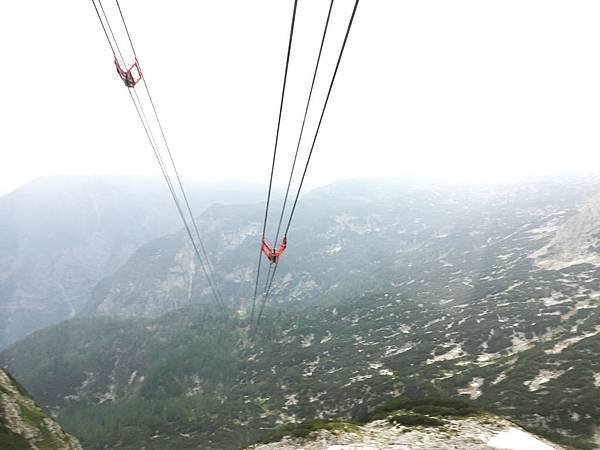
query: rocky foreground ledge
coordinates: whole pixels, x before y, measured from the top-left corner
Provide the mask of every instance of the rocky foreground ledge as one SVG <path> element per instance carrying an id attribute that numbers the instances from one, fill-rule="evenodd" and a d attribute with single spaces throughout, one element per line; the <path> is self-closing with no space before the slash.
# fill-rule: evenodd
<path id="1" fill-rule="evenodd" d="M 10 449 L 19 450 L 23 449 L 50 450 L 83 450 L 77 438 L 65 433 L 61 427 L 41 410 L 18 383 L 4 371 L 0 368 L 0 449 Z"/>
<path id="2" fill-rule="evenodd" d="M 471 417 L 444 420 L 443 425 L 416 426 L 396 424 L 388 419 L 374 421 L 364 425 L 349 424 L 345 426 L 340 423 L 332 429 L 322 429 L 311 433 L 305 437 L 292 437 L 288 436 L 277 442 L 254 445 L 251 450 L 408 450 L 520 450 L 556 450 L 565 448 L 551 443 L 526 431 L 509 421 L 490 414 L 482 414 Z"/>

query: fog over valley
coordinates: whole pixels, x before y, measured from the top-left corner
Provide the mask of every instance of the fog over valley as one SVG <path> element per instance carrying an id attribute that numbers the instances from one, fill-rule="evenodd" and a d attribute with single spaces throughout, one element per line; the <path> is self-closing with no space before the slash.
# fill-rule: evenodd
<path id="1" fill-rule="evenodd" d="M 0 37 L 6 69 L 0 72 L 0 144 L 5 156 L 0 167 L 0 450 L 600 450 L 600 60 L 598 54 L 600 3 L 593 0 L 444 1 L 272 0 L 214 2 L 122 0 L 50 1 L 0 3 Z"/>

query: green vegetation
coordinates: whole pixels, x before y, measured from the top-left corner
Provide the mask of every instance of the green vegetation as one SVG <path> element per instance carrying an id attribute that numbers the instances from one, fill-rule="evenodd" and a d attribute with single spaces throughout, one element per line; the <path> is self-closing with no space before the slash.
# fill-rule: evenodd
<path id="1" fill-rule="evenodd" d="M 435 427 L 444 425 L 446 423 L 444 421 L 421 414 L 396 414 L 388 418 L 388 421 L 393 424 L 407 426 L 411 427 L 416 426 Z"/>
<path id="2" fill-rule="evenodd" d="M 375 408 L 361 420 L 364 422 L 375 420 L 379 420 L 387 418 L 389 414 L 400 410 L 409 411 L 422 415 L 446 417 L 463 417 L 475 415 L 481 413 L 481 410 L 472 404 L 462 399 L 448 398 L 428 398 L 412 400 L 402 398 L 398 398 L 389 401 Z"/>
<path id="3" fill-rule="evenodd" d="M 0 449 L 23 450 L 30 450 L 31 448 L 30 444 L 26 439 L 19 435 L 6 428 L 0 424 Z"/>
<path id="4" fill-rule="evenodd" d="M 237 319 L 225 316 L 213 307 L 172 312 L 160 322 L 102 318 L 96 319 L 79 319 L 39 332 L 23 344 L 31 347 L 33 353 L 23 352 L 24 359 L 12 369 L 37 399 L 48 407 L 60 406 L 59 421 L 67 431 L 79 437 L 86 448 L 129 446 L 136 447 L 140 442 L 149 441 L 148 448 L 164 448 L 165 442 L 154 444 L 150 436 L 175 434 L 181 442 L 172 445 L 184 449 L 190 440 L 180 435 L 203 429 L 203 438 L 227 443 L 228 447 L 240 445 L 237 437 L 230 431 L 224 431 L 221 422 L 214 418 L 239 416 L 242 406 L 238 397 L 232 402 L 225 402 L 231 386 L 236 384 L 240 371 L 239 357 L 235 348 L 240 338 Z M 33 372 L 21 373 L 26 366 L 33 366 Z M 43 373 L 43 383 L 34 381 Z"/>
<path id="5" fill-rule="evenodd" d="M 566 348 L 557 356 L 544 353 L 555 344 L 541 341 L 515 356 L 508 355 L 516 323 L 541 323 L 540 304 L 528 303 L 526 308 L 508 303 L 500 313 L 487 312 L 492 302 L 465 306 L 457 301 L 447 306 L 426 298 L 410 298 L 399 292 L 363 295 L 338 304 L 294 312 L 269 307 L 255 341 L 249 342 L 245 320 L 235 315 L 226 316 L 212 307 L 187 307 L 152 320 L 99 317 L 73 320 L 33 335 L 0 354 L 0 358 L 41 404 L 58 412 L 58 421 L 90 450 L 118 447 L 131 450 L 143 445 L 149 450 L 168 448 L 238 448 L 267 437 L 280 421 L 309 422 L 319 416 L 328 421 L 349 420 L 358 422 L 402 414 L 419 414 L 440 420 L 477 414 L 480 407 L 526 425 L 544 417 L 550 427 L 561 428 L 577 439 L 587 440 L 600 413 L 592 375 L 600 371 L 600 363 L 592 356 L 600 340 L 594 336 Z M 492 333 L 506 343 L 497 358 L 486 365 L 477 364 L 477 349 Z M 539 391 L 530 391 L 526 383 L 549 365 L 553 369 L 570 370 L 567 375 L 547 381 Z M 476 377 L 485 380 L 477 402 L 454 398 L 458 389 L 464 389 Z M 451 360 L 432 361 L 433 355 L 441 356 L 459 344 L 470 351 Z M 589 332 L 600 312 L 586 307 L 589 320 L 580 323 L 580 332 Z M 509 324 L 498 322 L 498 314 L 514 317 Z M 492 383 L 501 372 L 507 377 Z M 571 418 L 572 411 L 580 416 L 577 422 Z M 465 326 L 454 327 L 461 320 Z"/>
<path id="6" fill-rule="evenodd" d="M 266 437 L 257 442 L 264 443 L 276 442 L 287 436 L 298 438 L 299 437 L 307 437 L 312 433 L 317 431 L 324 430 L 334 432 L 358 432 L 360 428 L 357 424 L 350 422 L 327 420 L 313 420 L 305 422 L 283 425 L 272 432 Z"/>

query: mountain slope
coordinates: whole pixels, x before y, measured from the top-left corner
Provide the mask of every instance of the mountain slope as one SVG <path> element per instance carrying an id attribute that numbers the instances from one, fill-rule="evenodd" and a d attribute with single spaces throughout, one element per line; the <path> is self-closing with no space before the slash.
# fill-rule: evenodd
<path id="1" fill-rule="evenodd" d="M 593 377 L 600 372 L 597 356 L 600 335 L 587 329 L 600 322 L 596 309 L 586 308 L 561 322 L 553 313 L 563 305 L 544 306 L 543 299 L 520 312 L 520 298 L 503 307 L 501 315 L 488 311 L 489 303 L 466 305 L 463 300 L 439 302 L 435 299 L 408 298 L 401 292 L 351 298 L 337 305 L 284 314 L 270 309 L 255 343 L 248 342 L 243 321 L 203 308 L 177 311 L 153 320 L 104 318 L 77 319 L 35 334 L 0 354 L 0 362 L 18 375 L 40 403 L 55 410 L 67 429 L 81 437 L 87 448 L 133 448 L 143 442 L 148 448 L 164 448 L 168 443 L 179 448 L 193 448 L 201 443 L 210 448 L 235 448 L 253 441 L 278 424 L 318 418 L 343 419 L 357 417 L 391 397 L 413 398 L 434 395 L 466 395 L 484 407 L 527 425 L 544 430 L 555 439 L 577 439 L 576 448 L 590 448 L 600 416 L 597 399 L 600 387 Z M 122 427 L 127 427 L 128 440 L 123 441 Z"/>
<path id="2" fill-rule="evenodd" d="M 193 308 L 183 305 L 207 303 L 208 293 L 195 271 L 184 237 L 179 233 L 145 243 L 123 267 L 97 285 L 89 310 L 118 317 L 82 317 L 36 333 L 0 354 L 0 361 L 21 379 L 40 403 L 55 410 L 62 423 L 90 448 L 193 448 L 235 448 L 246 445 L 279 424 L 314 419 L 351 419 L 392 397 L 414 398 L 429 395 L 463 395 L 493 411 L 583 449 L 600 442 L 599 376 L 600 332 L 600 268 L 592 264 L 570 264 L 558 270 L 540 267 L 537 252 L 556 239 L 557 231 L 584 210 L 597 184 L 548 182 L 483 190 L 426 188 L 382 183 L 339 183 L 305 197 L 290 249 L 281 265 L 281 281 L 255 341 L 250 341 L 244 313 L 225 317 L 205 306 Z M 252 289 L 258 227 L 256 206 L 210 208 L 200 219 L 231 305 L 244 308 Z"/>
<path id="3" fill-rule="evenodd" d="M 248 448 L 254 450 L 377 450 L 381 449 L 396 450 L 490 450 L 494 449 L 513 450 L 558 450 L 563 448 L 531 434 L 508 421 L 492 415 L 482 415 L 466 418 L 445 418 L 441 420 L 434 415 L 425 416 L 409 413 L 393 415 L 387 420 L 374 421 L 364 425 L 345 425 L 331 431 L 327 429 L 314 432 L 306 437 L 287 437 L 277 442 L 256 445 Z M 409 419 L 425 421 L 422 417 L 437 419 L 441 424 L 427 425 L 394 424 L 398 417 L 408 421 Z"/>
<path id="4" fill-rule="evenodd" d="M 81 450 L 82 448 L 77 439 L 65 433 L 59 425 L 52 419 L 46 416 L 44 412 L 31 400 L 26 392 L 4 371 L 0 369 L 0 448 L 8 450 L 28 449 L 37 450 Z"/>
<path id="5" fill-rule="evenodd" d="M 537 260 L 538 265 L 543 268 L 558 270 L 579 264 L 592 264 L 596 266 L 600 265 L 600 194 L 596 194 L 585 203 L 576 214 L 571 217 L 558 228 L 554 237 L 549 243 L 533 255 Z"/>
<path id="6" fill-rule="evenodd" d="M 575 212 L 600 185 L 588 182 L 544 182 L 483 188 L 477 191 L 467 187 L 405 184 L 397 182 L 339 182 L 306 195 L 301 201 L 296 219 L 290 231 L 288 248 L 280 263 L 272 297 L 274 302 L 286 308 L 303 307 L 311 302 L 336 301 L 353 296 L 358 292 L 374 292 L 403 286 L 405 291 L 429 297 L 447 296 L 449 291 L 461 296 L 478 295 L 474 282 L 487 276 L 498 279 L 513 277 L 517 282 L 530 267 L 529 256 L 549 242 L 556 226 Z M 115 273 L 101 281 L 93 292 L 85 311 L 92 313 L 155 317 L 168 310 L 188 304 L 192 300 L 203 303 L 211 300 L 210 292 L 183 233 L 154 240 L 144 245 Z M 259 206 L 218 206 L 209 209 L 198 218 L 225 299 L 235 308 L 246 308 L 252 299 L 262 211 Z"/>
<path id="7" fill-rule="evenodd" d="M 17 371 L 24 385 L 32 389 L 34 398 L 57 414 L 66 429 L 74 433 L 83 432 L 82 441 L 86 448 L 139 448 L 144 445 L 147 449 L 188 448 L 202 444 L 211 448 L 232 448 L 231 443 L 239 444 L 238 434 L 222 426 L 219 416 L 231 422 L 235 408 L 241 408 L 240 399 L 233 396 L 230 407 L 222 401 L 229 396 L 231 387 L 236 385 L 241 363 L 237 346 L 241 330 L 235 317 L 226 317 L 210 309 L 176 311 L 155 321 L 102 318 L 72 320 L 35 333 L 6 351 L 2 364 Z M 26 349 L 26 353 L 19 355 L 19 349 Z M 221 443 L 212 447 L 211 442 Z"/>
<path id="8" fill-rule="evenodd" d="M 180 223 L 167 191 L 159 179 L 136 177 L 55 177 L 36 180 L 15 191 L 0 198 L 0 348 L 33 331 L 73 316 L 83 307 L 96 283 L 113 272 L 130 257 L 134 250 L 147 241 L 180 228 Z M 210 187 L 191 183 L 189 195 L 197 211 L 216 201 L 253 201 L 258 198 L 258 189 L 247 185 Z"/>

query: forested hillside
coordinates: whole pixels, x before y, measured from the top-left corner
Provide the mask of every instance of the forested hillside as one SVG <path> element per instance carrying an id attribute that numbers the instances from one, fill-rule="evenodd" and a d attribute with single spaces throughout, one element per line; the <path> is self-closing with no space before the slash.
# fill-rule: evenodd
<path id="1" fill-rule="evenodd" d="M 139 177 L 45 177 L 34 181 L 9 194 L 0 197 L 0 349 L 33 331 L 76 315 L 88 301 L 90 293 L 98 281 L 114 272 L 141 245 L 154 238 L 180 229 L 181 225 L 163 182 L 159 179 Z M 254 185 L 240 184 L 206 184 L 190 183 L 190 194 L 194 208 L 199 211 L 215 202 L 232 202 L 257 201 L 259 190 Z"/>
<path id="2" fill-rule="evenodd" d="M 363 293 L 383 291 L 401 286 L 405 292 L 426 297 L 446 297 L 455 295 L 476 298 L 479 283 L 497 283 L 499 288 L 527 278 L 532 265 L 531 255 L 550 242 L 560 224 L 576 214 L 577 208 L 588 203 L 590 197 L 600 186 L 595 180 L 560 181 L 550 180 L 532 183 L 482 187 L 478 190 L 471 186 L 391 181 L 346 181 L 318 189 L 302 198 L 298 211 L 298 217 L 290 231 L 288 248 L 279 265 L 277 278 L 273 290 L 273 302 L 287 309 L 303 307 L 312 302 L 334 302 Z M 154 240 L 140 247 L 121 268 L 97 284 L 85 311 L 91 313 L 154 317 L 164 312 L 190 303 L 191 299 L 202 304 L 213 299 L 184 232 Z M 262 216 L 262 205 L 213 206 L 197 219 L 216 270 L 217 281 L 230 307 L 244 309 L 252 299 Z"/>
<path id="3" fill-rule="evenodd" d="M 291 313 L 270 311 L 255 342 L 249 341 L 244 322 L 234 317 L 225 317 L 216 309 L 204 307 L 180 310 L 153 320 L 96 318 L 74 320 L 39 332 L 0 354 L 0 361 L 20 377 L 39 402 L 57 412 L 59 420 L 89 448 L 115 447 L 136 449 L 141 441 L 149 448 L 164 448 L 168 443 L 179 448 L 193 448 L 201 442 L 214 448 L 233 448 L 247 444 L 281 423 L 317 418 L 348 419 L 359 417 L 371 408 L 394 396 L 410 397 L 464 395 L 483 406 L 569 443 L 568 435 L 581 440 L 576 445 L 582 449 L 593 437 L 599 414 L 597 399 L 599 388 L 593 377 L 600 373 L 598 361 L 588 356 L 598 353 L 599 334 L 582 326 L 577 335 L 573 329 L 577 322 L 599 323 L 595 308 L 582 310 L 561 326 L 555 322 L 553 311 L 559 311 L 566 306 L 545 307 L 543 301 L 530 304 L 528 310 L 517 312 L 519 300 L 504 306 L 499 313 L 487 311 L 487 304 L 470 306 L 458 301 L 440 303 L 432 299 L 410 299 L 399 292 L 361 296 L 335 306 Z M 536 327 L 540 317 L 549 317 Z"/>
<path id="4" fill-rule="evenodd" d="M 195 448 L 201 444 L 213 448 L 239 448 L 261 438 L 283 423 L 316 419 L 353 420 L 393 397 L 410 398 L 460 396 L 560 441 L 584 450 L 598 445 L 600 377 L 600 316 L 600 268 L 596 263 L 596 235 L 597 183 L 593 180 L 550 181 L 479 188 L 391 182 L 344 182 L 318 190 L 303 198 L 297 224 L 290 233 L 290 245 L 282 261 L 273 297 L 256 336 L 247 329 L 257 248 L 260 205 L 216 205 L 198 217 L 228 306 L 226 313 L 214 307 L 182 233 L 178 232 L 142 244 L 123 265 L 97 284 L 84 311 L 88 314 L 37 332 L 0 353 L 0 364 L 9 368 L 43 406 L 54 412 L 66 429 L 81 438 L 86 448 Z M 571 253 L 564 253 L 569 240 Z"/>

